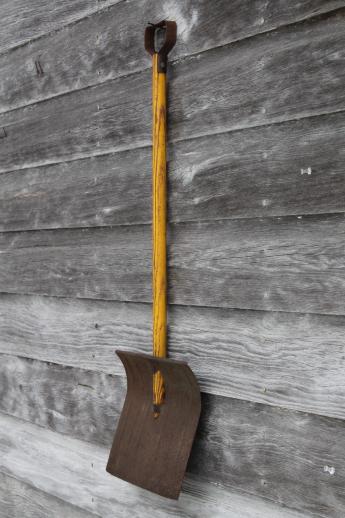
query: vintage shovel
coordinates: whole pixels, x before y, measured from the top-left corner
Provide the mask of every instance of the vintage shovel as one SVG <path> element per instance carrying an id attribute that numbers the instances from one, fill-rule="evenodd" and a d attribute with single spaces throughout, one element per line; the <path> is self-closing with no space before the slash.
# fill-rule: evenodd
<path id="1" fill-rule="evenodd" d="M 153 309 L 153 356 L 132 352 L 116 351 L 125 368 L 127 377 L 127 394 L 114 439 L 106 469 L 110 473 L 124 480 L 163 496 L 174 499 L 178 498 L 200 415 L 201 405 L 200 392 L 195 376 L 186 363 L 167 359 L 167 290 L 166 235 L 167 203 L 166 160 L 166 81 L 167 55 L 176 42 L 176 22 L 165 20 L 157 24 L 150 24 L 145 31 L 145 48 L 152 55 L 153 71 L 152 93 L 153 101 Z M 159 51 L 155 51 L 155 34 L 157 29 L 165 31 L 165 39 Z"/>

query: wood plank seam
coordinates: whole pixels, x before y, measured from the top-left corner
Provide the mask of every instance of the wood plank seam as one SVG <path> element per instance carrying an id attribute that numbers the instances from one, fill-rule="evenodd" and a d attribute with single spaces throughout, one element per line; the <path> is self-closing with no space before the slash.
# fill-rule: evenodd
<path id="1" fill-rule="evenodd" d="M 170 139 L 167 146 L 177 143 L 189 142 L 195 140 L 203 139 L 206 137 L 213 137 L 252 130 L 274 126 L 279 126 L 297 121 L 313 119 L 313 118 L 326 117 L 333 114 L 338 114 L 345 113 L 345 108 L 329 111 L 321 111 L 308 115 L 302 115 L 299 117 L 294 117 L 287 119 L 283 119 L 265 123 L 242 126 L 236 126 L 231 129 L 227 129 L 223 131 L 211 131 L 187 137 Z M 35 168 L 42 168 L 62 164 L 68 164 L 72 162 L 87 160 L 93 158 L 108 156 L 124 153 L 132 151 L 150 149 L 152 144 L 146 144 L 130 146 L 119 147 L 105 151 L 95 152 L 89 155 L 74 157 L 59 161 L 49 161 L 47 160 L 43 163 L 36 163 L 25 166 L 7 170 L 0 171 L 0 175 L 4 174 L 5 175 Z M 42 103 L 46 101 L 43 99 Z M 92 88 L 92 86 L 86 88 Z M 137 225 L 141 223 L 136 223 Z"/>
<path id="2" fill-rule="evenodd" d="M 248 96 L 255 94 L 258 104 L 253 115 L 240 101 L 232 106 L 232 99 L 236 99 L 236 83 L 230 82 L 231 97 L 227 96 L 226 91 L 222 93 L 227 104 L 233 110 L 234 120 L 230 121 L 224 110 L 220 111 L 221 105 L 215 98 L 214 109 L 207 109 L 207 101 L 196 88 L 197 98 L 193 100 L 193 91 L 188 90 L 188 81 L 184 79 L 190 68 L 195 75 L 195 84 L 207 84 L 208 80 L 204 76 L 202 63 L 192 62 L 185 63 L 179 73 L 179 79 L 176 85 L 176 96 L 181 85 L 188 99 L 187 105 L 175 110 L 173 121 L 172 133 L 176 140 L 181 140 L 186 136 L 224 131 L 230 128 L 263 125 L 280 121 L 284 118 L 302 117 L 316 111 L 322 112 L 343 109 L 344 101 L 341 92 L 336 96 L 341 84 L 340 54 L 337 50 L 337 42 L 343 28 L 343 17 L 335 22 L 333 18 L 329 24 L 319 23 L 316 27 L 316 33 L 310 30 L 306 34 L 304 28 L 299 30 L 298 42 L 295 47 L 295 32 L 287 31 L 275 39 L 263 39 L 257 54 L 258 60 L 263 51 L 267 61 L 267 72 L 273 70 L 269 50 L 276 47 L 280 41 L 285 51 L 274 56 L 275 61 L 278 57 L 290 60 L 288 68 L 274 66 L 274 75 L 281 74 L 288 80 L 286 70 L 291 68 L 297 80 L 287 85 L 287 93 L 292 98 L 286 107 L 277 90 L 272 100 L 269 114 L 265 116 L 266 97 L 262 97 L 258 89 L 257 81 L 265 85 L 271 85 L 270 74 L 265 73 L 264 69 L 258 72 L 257 80 L 252 83 L 247 81 L 241 85 L 245 92 L 248 83 Z M 67 104 L 79 101 L 78 106 L 87 101 L 93 108 L 93 118 L 89 121 L 90 115 L 71 105 L 83 122 L 75 128 L 74 122 L 67 117 L 70 111 L 66 109 L 66 119 L 62 116 L 56 128 L 50 129 L 51 113 L 54 106 L 59 110 L 62 103 L 50 102 L 31 113 L 15 112 L 19 119 L 16 123 L 14 115 L 8 116 L 8 125 L 13 127 L 8 137 L 8 149 L 4 148 L 4 155 L 2 170 L 20 168 L 30 161 L 31 165 L 43 163 L 56 162 L 56 156 L 67 160 L 72 157 L 77 158 L 90 154 L 90 149 L 96 148 L 96 155 L 111 150 L 127 149 L 129 145 L 134 148 L 139 144 L 149 144 L 147 116 L 143 94 L 138 87 L 142 76 L 138 76 L 133 86 L 133 80 L 125 82 L 124 89 L 133 88 L 133 92 L 138 96 L 139 108 L 145 116 L 138 120 L 131 120 L 136 129 L 131 132 L 132 138 L 127 137 L 125 117 L 113 104 L 109 104 L 109 88 L 98 87 L 79 98 L 79 94 L 70 98 Z M 305 50 L 303 61 L 308 60 L 308 54 L 303 45 L 306 39 L 315 50 L 313 54 L 320 53 L 325 65 L 321 67 L 319 58 L 313 61 L 315 84 L 318 89 L 318 102 L 311 107 L 307 101 L 311 96 L 306 93 L 312 85 L 302 72 L 301 66 L 293 64 L 297 61 L 292 59 L 290 49 Z M 67 128 L 66 138 L 62 136 L 56 140 L 59 144 L 48 143 L 41 134 L 40 124 L 34 124 L 37 134 L 36 145 L 30 155 L 27 149 L 20 147 L 27 127 L 34 123 L 35 119 L 40 120 L 40 115 L 48 131 L 48 140 L 63 130 L 64 122 L 73 128 Z M 238 58 L 243 58 L 244 46 L 239 55 L 235 54 L 226 69 L 230 54 L 217 50 L 214 56 L 209 54 L 210 67 L 214 57 L 218 55 L 227 74 L 231 72 L 233 60 L 235 68 L 239 70 Z M 109 110 L 97 111 L 98 107 L 97 102 L 99 98 L 104 100 Z M 331 89 L 323 78 L 328 75 L 334 77 L 334 88 Z M 202 123 L 202 118 L 209 115 L 212 123 L 206 127 Z M 332 27 L 335 35 L 329 42 L 331 47 L 328 55 L 326 50 Z M 304 92 L 299 103 L 295 101 L 298 90 Z M 18 151 L 19 160 L 12 152 L 11 146 Z M 292 86 L 299 83 L 299 77 L 302 82 L 299 89 Z M 217 94 L 212 85 L 210 85 L 213 95 Z M 72 133 L 74 128 L 72 140 L 67 134 Z M 251 58 L 247 65 L 253 66 Z M 82 141 L 77 129 L 81 135 L 85 135 Z M 110 123 L 113 117 L 113 124 L 110 129 Z M 195 103 L 193 111 L 189 108 Z M 25 116 L 22 124 L 21 115 Z M 237 110 L 237 125 L 235 114 Z M 222 122 L 218 123 L 219 117 Z"/>
<path id="3" fill-rule="evenodd" d="M 234 392 L 222 389 L 222 379 L 217 388 L 211 387 L 209 383 L 205 383 L 205 376 L 200 376 L 197 369 L 196 374 L 200 381 L 200 388 L 203 394 L 207 396 L 235 399 L 244 403 L 253 404 L 259 404 L 285 411 L 306 413 L 311 416 L 318 416 L 332 419 L 345 420 L 343 412 L 332 412 L 332 410 L 323 410 L 320 408 L 313 408 L 309 405 L 300 403 L 298 404 L 284 400 L 280 401 L 274 394 L 274 389 L 270 390 L 275 401 L 260 397 L 260 394 L 250 397 L 250 395 L 239 394 L 235 387 Z M 54 368 L 71 370 L 76 369 L 81 376 L 88 376 L 92 375 L 102 377 L 108 377 L 117 378 L 125 387 L 126 381 L 126 376 L 124 372 L 119 372 L 115 374 L 110 374 L 99 369 L 77 365 L 77 362 L 69 363 L 57 362 L 57 359 L 43 359 L 36 356 L 24 356 L 19 353 L 9 351 L 5 352 L 0 352 L 0 357 L 4 361 L 5 370 L 0 371 L 0 378 L 3 378 L 6 371 L 6 363 L 9 363 L 9 359 L 18 360 L 28 365 L 38 363 L 42 364 L 42 372 L 47 366 Z M 81 387 L 85 389 L 95 390 L 94 385 L 87 383 L 78 383 L 76 387 Z M 183 353 L 179 352 L 177 356 L 174 349 L 171 359 L 176 359 L 176 355 L 180 360 L 184 357 Z M 1 412 L 7 415 L 14 415 L 6 410 L 4 406 L 0 401 Z M 140 347 L 132 348 L 127 348 L 128 351 L 135 351 L 148 352 Z M 269 380 L 262 380 L 262 386 L 269 385 Z M 31 422 L 30 418 L 21 417 L 24 421 Z M 261 392 L 265 394 L 269 391 L 264 387 Z M 19 381 L 23 372 L 21 372 L 18 378 Z M 114 354 L 114 362 L 117 361 Z M 19 385 L 21 391 L 21 386 Z"/>
<path id="4" fill-rule="evenodd" d="M 264 37 L 272 33 L 278 33 L 285 29 L 292 28 L 298 25 L 301 25 L 315 21 L 326 19 L 339 13 L 345 12 L 345 7 L 340 7 L 335 9 L 319 14 L 309 16 L 298 21 L 291 22 L 263 32 L 258 32 L 252 35 L 223 44 L 214 46 L 197 52 L 181 56 L 171 60 L 170 65 L 172 67 L 189 59 L 194 59 L 199 57 L 208 52 L 229 47 L 233 47 L 238 44 L 251 40 Z M 147 72 L 151 67 L 146 67 L 99 82 L 89 84 L 81 88 L 73 89 L 35 101 L 31 103 L 27 103 L 8 110 L 0 111 L 0 115 L 8 114 L 24 108 L 34 106 L 61 97 L 101 86 L 115 82 L 119 80 Z M 76 21 L 69 25 L 77 24 L 82 20 L 90 18 L 90 16 L 86 17 Z M 118 3 L 128 2 L 128 0 L 119 0 Z M 49 36 L 55 32 L 59 32 L 61 28 L 49 34 Z M 47 35 L 43 35 L 36 39 L 44 38 Z M 106 7 L 102 10 L 107 11 L 110 7 Z M 242 128 L 251 127 L 256 126 L 245 126 Z M 97 15 L 98 11 L 91 15 Z M 321 114 L 328 113 L 323 111 Z M 21 47 L 26 45 L 25 42 Z"/>
<path id="5" fill-rule="evenodd" d="M 48 514 L 42 513 L 49 513 L 49 518 L 61 518 L 62 514 L 66 518 L 103 518 L 98 514 L 92 513 L 75 504 L 72 504 L 61 498 L 53 495 L 47 491 L 41 488 L 39 489 L 28 481 L 24 481 L 12 474 L 6 474 L 2 470 L 0 473 L 0 518 L 21 518 L 25 515 L 25 518 L 47 518 Z M 1 497 L 4 492 L 8 498 L 4 501 Z M 47 506 L 42 508 L 42 499 Z M 9 502 L 13 502 L 13 507 L 8 506 Z M 8 488 L 12 483 L 14 487 Z M 28 493 L 31 498 L 28 497 Z"/>
<path id="6" fill-rule="evenodd" d="M 76 504 L 90 512 L 96 513 L 104 518 L 113 518 L 120 515 L 126 518 L 135 515 L 144 518 L 155 516 L 162 518 L 169 516 L 176 518 L 194 518 L 198 516 L 202 518 L 238 518 L 239 511 L 244 518 L 305 518 L 316 514 L 295 511 L 269 498 L 262 498 L 245 491 L 228 489 L 220 484 L 213 484 L 192 475 L 187 476 L 184 486 L 184 493 L 178 503 L 158 498 L 145 491 L 139 491 L 121 481 L 107 476 L 103 469 L 107 453 L 106 448 L 75 439 L 4 415 L 0 415 L 1 427 L 1 440 L 0 445 L 2 453 L 0 471 L 6 475 L 12 474 L 15 480 L 26 483 L 29 478 L 39 491 L 47 492 L 73 505 Z M 54 477 L 48 477 L 45 473 L 49 473 L 54 465 Z M 69 486 L 73 487 L 74 491 L 69 491 Z"/>
<path id="7" fill-rule="evenodd" d="M 42 39 L 51 37 L 53 35 L 67 28 L 67 27 L 71 27 L 99 13 L 105 12 L 110 9 L 121 3 L 128 2 L 128 0 L 112 0 L 116 3 L 111 4 L 107 4 L 103 7 L 98 8 L 94 11 L 90 13 L 68 23 L 66 23 L 57 28 L 47 32 L 41 34 L 36 37 L 30 39 L 16 45 L 11 46 L 0 52 L 0 56 L 4 56 L 18 49 L 29 45 Z M 97 4 L 100 2 L 97 0 Z"/>
<path id="8" fill-rule="evenodd" d="M 317 512 L 321 506 L 327 516 L 339 518 L 345 507 L 342 485 L 344 478 L 341 462 L 344 456 L 344 421 L 252 403 L 245 402 L 230 398 L 203 396 L 203 413 L 195 446 L 187 470 L 200 481 L 217 484 L 221 487 L 235 489 L 308 512 Z M 51 414 L 53 418 L 45 422 L 46 403 L 39 394 L 32 394 L 34 400 L 40 401 L 39 405 L 34 404 L 35 415 L 30 408 L 15 406 L 14 415 L 1 414 L 8 425 L 1 427 L 1 434 L 5 433 L 5 442 L 0 442 L 1 460 L 0 465 L 11 472 L 17 464 L 11 455 L 20 448 L 13 446 L 13 441 L 20 441 L 9 424 L 16 422 L 22 430 L 41 430 L 41 436 L 50 436 L 61 442 L 65 451 L 64 462 L 72 451 L 68 443 L 79 441 L 84 453 L 90 448 L 101 449 L 108 445 L 113 433 L 114 421 L 114 409 L 109 403 L 115 392 L 119 397 L 116 405 L 120 406 L 125 390 L 123 385 L 118 391 L 115 384 L 121 380 L 109 378 L 107 386 L 95 377 L 96 390 L 91 390 L 81 398 L 79 392 L 72 389 L 70 382 L 78 379 L 80 373 L 77 368 L 73 372 L 75 378 L 71 380 L 69 373 L 60 369 L 62 376 L 55 372 L 55 393 L 51 392 Z M 83 411 L 84 407 L 92 411 L 94 427 L 85 426 L 84 418 L 89 416 Z M 44 386 L 49 387 L 52 382 L 52 376 L 45 368 L 42 374 Z M 26 455 L 27 463 L 32 454 L 30 448 L 25 447 L 19 454 Z M 337 476 L 332 476 L 323 468 L 335 465 Z M 37 424 L 18 418 L 26 412 Z M 98 478 L 105 467 L 102 463 L 101 471 L 97 472 Z M 52 449 L 45 448 L 44 452 L 48 454 Z M 35 451 L 39 441 L 32 445 Z M 98 382 L 102 388 L 97 390 Z M 60 397 L 65 390 L 65 397 Z M 115 410 L 116 417 L 120 410 Z"/>

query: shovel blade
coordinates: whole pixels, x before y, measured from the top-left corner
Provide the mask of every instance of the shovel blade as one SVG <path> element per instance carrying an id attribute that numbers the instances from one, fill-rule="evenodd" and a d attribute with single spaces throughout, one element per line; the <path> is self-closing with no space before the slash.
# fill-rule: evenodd
<path id="1" fill-rule="evenodd" d="M 168 498 L 178 499 L 188 460 L 199 420 L 201 408 L 200 391 L 195 376 L 186 363 L 167 359 L 163 359 L 144 354 L 116 351 L 125 368 L 127 376 L 127 394 L 114 439 L 106 469 L 111 474 L 133 484 Z M 154 418 L 152 389 L 153 375 L 157 370 L 161 372 L 164 381 L 165 393 L 164 403 L 160 407 L 159 417 Z"/>

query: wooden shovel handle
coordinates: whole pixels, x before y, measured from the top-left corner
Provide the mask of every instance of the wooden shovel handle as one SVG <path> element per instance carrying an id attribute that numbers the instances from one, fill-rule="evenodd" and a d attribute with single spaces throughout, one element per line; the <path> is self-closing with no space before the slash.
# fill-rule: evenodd
<path id="1" fill-rule="evenodd" d="M 153 356 L 167 357 L 167 257 L 166 244 L 167 222 L 167 178 L 166 155 L 166 74 L 158 71 L 158 56 L 156 52 L 153 56 L 153 79 L 152 83 L 153 113 L 153 144 L 152 167 L 153 209 L 153 323 Z"/>
<path id="2" fill-rule="evenodd" d="M 166 74 L 158 71 L 158 56 L 156 52 L 153 56 L 153 79 L 152 83 L 153 105 L 153 144 L 152 167 L 153 211 L 153 324 L 153 355 L 159 357 L 167 357 L 167 253 L 166 246 L 167 218 L 167 179 L 166 156 Z M 153 384 L 154 400 L 154 405 L 158 406 L 164 401 L 164 388 L 161 374 L 159 370 L 154 376 Z"/>
<path id="3" fill-rule="evenodd" d="M 167 242 L 167 177 L 166 154 L 167 125 L 166 121 L 167 113 L 166 77 L 167 59 L 167 54 L 173 46 L 176 40 L 176 22 L 163 21 L 158 24 L 149 26 L 145 32 L 145 46 L 152 56 L 152 94 L 153 128 L 152 180 L 153 190 L 153 317 L 153 355 L 162 358 L 167 357 Z M 157 372 L 154 376 L 153 385 L 153 400 L 156 411 L 164 399 L 164 387 L 161 373 Z M 165 42 L 157 53 L 154 48 L 154 36 L 156 28 L 165 28 L 166 32 Z"/>

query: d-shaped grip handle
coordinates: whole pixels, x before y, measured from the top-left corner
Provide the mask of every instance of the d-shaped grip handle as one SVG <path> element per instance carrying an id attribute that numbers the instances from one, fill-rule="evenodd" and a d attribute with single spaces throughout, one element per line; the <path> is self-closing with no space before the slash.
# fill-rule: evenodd
<path id="1" fill-rule="evenodd" d="M 157 67 L 158 65 L 158 72 L 166 73 L 167 65 L 167 57 L 169 53 L 174 46 L 176 42 L 177 32 L 177 24 L 173 21 L 163 20 L 156 24 L 150 24 L 146 27 L 145 32 L 145 48 L 150 55 L 158 54 Z M 155 32 L 159 29 L 165 29 L 165 38 L 163 44 L 159 50 L 155 50 Z"/>

